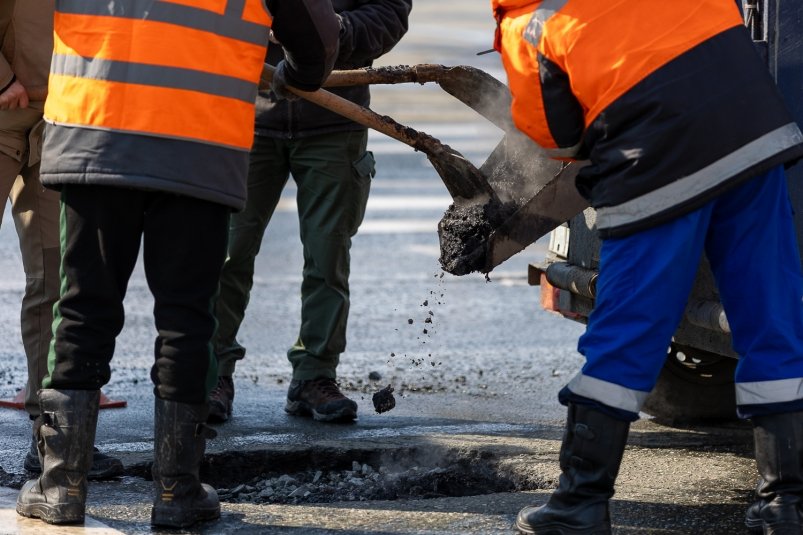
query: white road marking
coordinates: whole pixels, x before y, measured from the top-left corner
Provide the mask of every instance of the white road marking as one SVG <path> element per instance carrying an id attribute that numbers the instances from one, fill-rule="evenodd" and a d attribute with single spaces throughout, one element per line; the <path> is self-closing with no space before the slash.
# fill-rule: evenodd
<path id="1" fill-rule="evenodd" d="M 123 535 L 122 533 L 90 517 L 86 517 L 84 525 L 60 526 L 48 524 L 38 519 L 27 518 L 16 514 L 16 501 L 19 490 L 0 487 L 0 535 Z"/>

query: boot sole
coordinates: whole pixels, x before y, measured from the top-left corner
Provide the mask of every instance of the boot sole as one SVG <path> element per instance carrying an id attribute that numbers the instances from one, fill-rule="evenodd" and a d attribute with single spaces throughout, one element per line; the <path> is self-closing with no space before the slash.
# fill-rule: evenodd
<path id="1" fill-rule="evenodd" d="M 517 520 L 515 526 L 519 532 L 529 535 L 611 535 L 611 530 L 607 528 L 587 530 L 578 530 L 564 524 L 554 523 L 534 527 L 529 524 L 523 524 Z"/>
<path id="2" fill-rule="evenodd" d="M 179 528 L 185 528 L 200 522 L 205 522 L 215 520 L 220 518 L 220 508 L 208 509 L 197 509 L 182 513 L 170 508 L 152 508 L 151 525 L 160 527 Z"/>
<path id="3" fill-rule="evenodd" d="M 84 523 L 85 517 L 85 508 L 75 504 L 54 505 L 40 504 L 29 504 L 25 505 L 17 503 L 16 508 L 16 512 L 22 516 L 30 518 L 37 518 L 49 524 L 61 525 L 64 524 L 80 524 Z"/>
<path id="4" fill-rule="evenodd" d="M 333 413 L 321 413 L 309 408 L 305 403 L 297 401 L 290 401 L 288 400 L 285 407 L 285 412 L 294 416 L 299 416 L 312 417 L 315 421 L 336 422 L 349 422 L 357 419 L 357 411 L 349 407 L 345 407 Z"/>
<path id="5" fill-rule="evenodd" d="M 758 521 L 754 520 L 746 519 L 745 522 L 745 526 L 750 534 L 763 534 L 763 521 L 759 520 Z"/>

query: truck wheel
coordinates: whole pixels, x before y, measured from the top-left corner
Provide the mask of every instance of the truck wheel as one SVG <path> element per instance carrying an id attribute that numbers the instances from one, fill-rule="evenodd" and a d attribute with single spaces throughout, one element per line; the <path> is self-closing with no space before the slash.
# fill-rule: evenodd
<path id="1" fill-rule="evenodd" d="M 737 363 L 736 359 L 674 344 L 670 347 L 667 359 L 654 389 L 646 400 L 643 411 L 668 424 L 693 423 L 732 420 L 736 420 L 736 409 L 734 379 L 734 372 Z"/>

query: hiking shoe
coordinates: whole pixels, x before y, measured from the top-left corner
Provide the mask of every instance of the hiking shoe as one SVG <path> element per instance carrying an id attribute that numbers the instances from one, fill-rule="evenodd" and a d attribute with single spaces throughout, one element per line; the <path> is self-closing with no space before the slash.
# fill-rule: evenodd
<path id="1" fill-rule="evenodd" d="M 313 380 L 292 380 L 289 386 L 285 411 L 291 415 L 306 416 L 312 416 L 314 420 L 333 422 L 345 422 L 355 420 L 357 416 L 357 403 L 343 395 L 334 379 L 322 378 Z"/>
<path id="2" fill-rule="evenodd" d="M 97 447 L 93 447 L 93 453 L 92 464 L 90 470 L 87 475 L 87 479 L 94 480 L 104 480 L 118 477 L 123 475 L 123 466 L 120 460 L 100 452 Z M 40 474 L 42 470 L 38 454 L 34 445 L 26 454 L 23 465 L 25 470 L 34 474 Z"/>
<path id="3" fill-rule="evenodd" d="M 216 385 L 209 394 L 209 412 L 207 421 L 211 423 L 221 423 L 225 422 L 230 418 L 232 414 L 234 394 L 234 386 L 232 377 L 228 377 L 220 376 Z"/>

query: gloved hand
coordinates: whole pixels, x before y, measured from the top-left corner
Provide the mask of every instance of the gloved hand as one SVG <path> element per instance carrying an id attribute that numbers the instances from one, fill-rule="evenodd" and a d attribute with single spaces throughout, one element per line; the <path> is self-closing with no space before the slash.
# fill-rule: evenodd
<path id="1" fill-rule="evenodd" d="M 294 101 L 300 98 L 289 90 L 285 72 L 286 72 L 286 60 L 281 60 L 278 64 L 273 74 L 271 85 L 271 90 L 277 100 L 281 100 L 285 99 L 289 101 Z"/>

